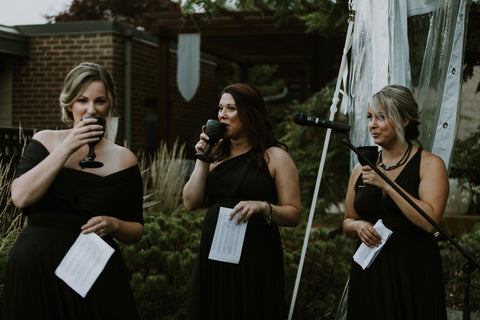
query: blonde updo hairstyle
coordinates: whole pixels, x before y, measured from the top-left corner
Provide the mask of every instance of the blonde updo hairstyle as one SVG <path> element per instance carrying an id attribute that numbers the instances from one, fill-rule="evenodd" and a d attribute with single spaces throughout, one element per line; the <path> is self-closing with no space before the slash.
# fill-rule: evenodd
<path id="1" fill-rule="evenodd" d="M 421 145 L 418 139 L 420 134 L 418 126 L 420 125 L 418 118 L 419 113 L 418 109 L 418 105 L 411 91 L 406 87 L 399 85 L 387 85 L 371 97 L 368 104 L 374 111 L 377 117 L 382 109 L 387 119 L 392 120 L 397 134 L 402 141 L 409 141 Z M 409 120 L 408 124 L 404 127 L 405 120 Z"/>
<path id="2" fill-rule="evenodd" d="M 109 103 L 109 107 L 107 119 L 111 117 L 115 109 L 115 86 L 113 80 L 108 72 L 103 67 L 98 64 L 90 62 L 83 62 L 71 70 L 67 75 L 64 81 L 64 86 L 59 98 L 62 116 L 62 121 L 67 124 L 73 124 L 73 114 L 69 109 L 83 92 L 90 83 L 94 81 L 100 81 L 104 83 L 108 101 Z"/>

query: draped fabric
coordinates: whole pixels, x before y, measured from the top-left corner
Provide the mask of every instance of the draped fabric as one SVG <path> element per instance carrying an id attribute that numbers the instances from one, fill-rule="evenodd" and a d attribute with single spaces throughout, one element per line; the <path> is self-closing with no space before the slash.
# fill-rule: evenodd
<path id="1" fill-rule="evenodd" d="M 200 83 L 200 34 L 178 34 L 178 46 L 177 77 L 177 86 L 182 96 L 186 101 L 190 101 L 194 96 Z"/>
<path id="2" fill-rule="evenodd" d="M 466 16 L 468 0 L 422 0 L 396 1 L 359 0 L 354 3 L 355 19 L 350 67 L 351 71 L 348 90 L 350 103 L 349 116 L 352 127 L 351 134 L 352 143 L 357 146 L 372 144 L 367 127 L 366 116 L 368 99 L 386 84 L 399 84 L 411 88 L 419 105 L 421 113 L 420 139 L 425 149 L 441 157 L 448 168 L 450 161 L 453 144 L 456 134 L 457 120 L 460 106 L 461 79 Z M 356 155 L 351 153 L 351 170 L 356 162 Z"/>
<path id="3" fill-rule="evenodd" d="M 420 119 L 422 123 L 420 139 L 426 149 L 441 157 L 448 167 L 450 163 L 453 146 L 456 136 L 460 111 L 464 44 L 468 0 L 440 0 L 437 9 L 431 14 L 429 31 L 418 85 L 416 89 L 415 96 L 420 106 L 424 111 Z"/>

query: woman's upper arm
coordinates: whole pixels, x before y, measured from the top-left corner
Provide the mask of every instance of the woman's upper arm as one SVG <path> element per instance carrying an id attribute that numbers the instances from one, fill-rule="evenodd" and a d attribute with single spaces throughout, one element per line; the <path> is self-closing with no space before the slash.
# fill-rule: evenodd
<path id="1" fill-rule="evenodd" d="M 298 209 L 298 213 L 300 214 L 301 208 L 299 178 L 297 169 L 292 159 L 286 151 L 278 147 L 273 147 L 268 149 L 268 153 L 270 158 L 269 168 L 273 168 L 273 176 L 275 180 L 277 190 L 279 205 L 290 205 Z"/>
<path id="2" fill-rule="evenodd" d="M 344 233 L 352 237 L 356 236 L 355 224 L 356 220 L 360 220 L 360 217 L 357 213 L 354 207 L 355 189 L 355 185 L 357 180 L 361 173 L 362 168 L 360 164 L 357 164 L 354 168 L 351 175 L 350 175 L 345 202 L 345 215 L 343 225 L 343 229 Z"/>
<path id="3" fill-rule="evenodd" d="M 11 192 L 12 200 L 16 206 L 23 207 L 29 203 L 26 198 L 29 198 L 29 188 L 33 188 L 36 192 L 38 189 L 35 185 L 39 180 L 39 176 L 43 175 L 43 170 L 32 170 L 40 164 L 49 154 L 50 146 L 54 137 L 51 131 L 45 130 L 36 133 L 33 137 L 31 142 L 27 146 L 22 155 L 22 158 L 15 174 L 11 187 Z M 48 188 L 49 184 L 42 181 L 39 186 L 44 189 Z M 52 168 L 52 166 L 48 166 L 48 168 Z"/>
<path id="4" fill-rule="evenodd" d="M 362 168 L 360 164 L 357 164 L 354 168 L 351 175 L 350 175 L 345 202 L 345 218 L 348 218 L 359 219 L 359 217 L 354 208 L 355 189 L 355 185 L 357 180 L 361 173 Z"/>
<path id="5" fill-rule="evenodd" d="M 198 160 L 197 160 L 194 167 L 193 171 L 190 176 L 188 180 L 185 184 L 183 188 L 182 194 L 183 204 L 187 210 L 193 210 L 198 208 L 202 206 L 204 202 L 205 196 L 205 185 L 207 177 L 209 172 L 210 166 L 208 163 Z"/>
<path id="6" fill-rule="evenodd" d="M 449 192 L 449 187 L 448 176 L 444 162 L 440 157 L 424 151 L 422 154 L 422 158 L 420 170 L 419 200 L 423 201 L 430 205 L 433 210 L 432 217 L 436 222 L 440 222 L 445 208 Z"/>

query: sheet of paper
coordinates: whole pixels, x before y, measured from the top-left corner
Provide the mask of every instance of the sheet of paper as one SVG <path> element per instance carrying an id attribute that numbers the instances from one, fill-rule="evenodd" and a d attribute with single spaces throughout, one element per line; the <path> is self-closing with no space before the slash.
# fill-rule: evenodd
<path id="1" fill-rule="evenodd" d="M 219 261 L 237 264 L 239 263 L 248 222 L 246 223 L 243 222 L 237 225 L 236 222 L 236 217 L 229 221 L 229 216 L 232 210 L 231 208 L 220 207 L 217 223 L 209 255 L 209 259 Z"/>
<path id="2" fill-rule="evenodd" d="M 377 247 L 372 247 L 374 248 L 369 247 L 362 242 L 362 243 L 359 247 L 355 253 L 353 257 L 355 262 L 357 262 L 362 268 L 364 270 L 370 266 L 393 232 L 391 230 L 384 226 L 383 222 L 380 218 L 374 226 L 375 230 L 378 232 L 382 239 L 381 244 Z"/>
<path id="3" fill-rule="evenodd" d="M 64 257 L 55 271 L 55 275 L 61 279 L 75 291 L 84 298 L 104 268 L 114 251 L 114 249 L 95 233 L 84 234 L 80 233 L 76 240 Z"/>

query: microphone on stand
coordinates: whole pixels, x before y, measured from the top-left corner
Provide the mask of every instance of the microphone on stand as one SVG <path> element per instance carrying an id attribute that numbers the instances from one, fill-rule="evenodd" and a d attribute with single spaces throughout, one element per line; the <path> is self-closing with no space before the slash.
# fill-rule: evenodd
<path id="1" fill-rule="evenodd" d="M 309 116 L 304 113 L 297 113 L 294 117 L 294 122 L 299 125 L 306 126 L 314 126 L 331 129 L 338 133 L 349 133 L 351 126 L 343 123 L 326 120 L 322 120 L 318 118 Z"/>

